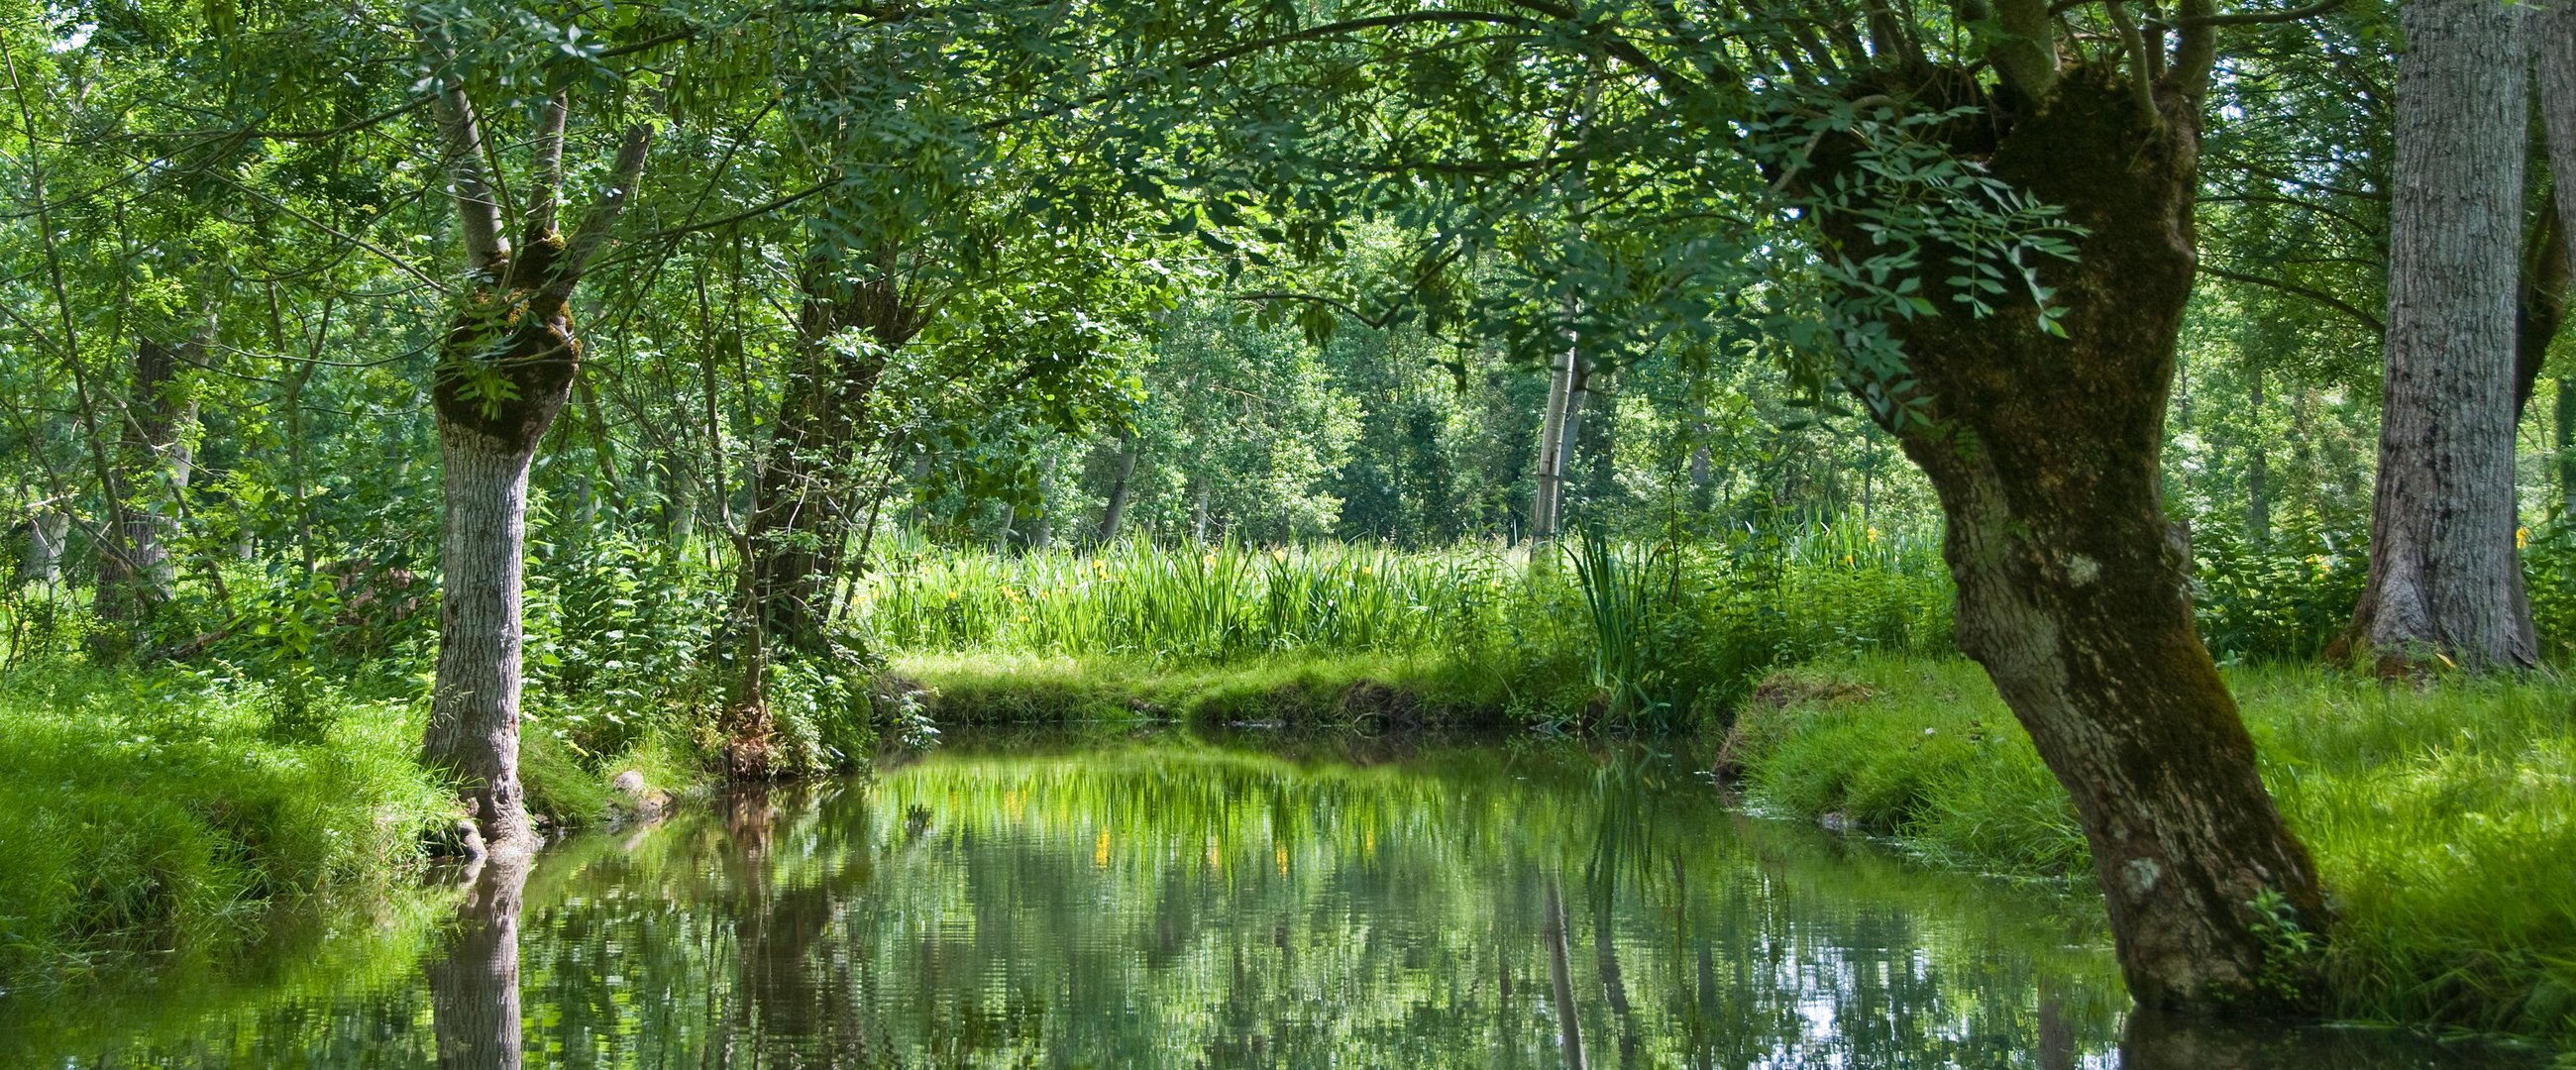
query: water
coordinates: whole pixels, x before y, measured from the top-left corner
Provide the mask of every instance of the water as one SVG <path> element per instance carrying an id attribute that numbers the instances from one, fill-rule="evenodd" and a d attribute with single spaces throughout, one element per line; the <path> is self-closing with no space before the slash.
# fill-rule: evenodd
<path id="1" fill-rule="evenodd" d="M 2213 1033 L 2130 1017 L 2095 907 L 2060 894 L 1930 871 L 1800 824 L 1747 817 L 1680 763 L 1556 744 L 1147 735 L 969 739 L 860 783 L 736 797 L 645 830 L 583 835 L 552 846 L 532 866 L 457 874 L 458 885 L 277 941 L 245 963 L 166 969 L 147 983 L 97 982 L 86 994 L 0 1008 L 0 1063 L 51 1066 L 500 1066 L 739 1067 L 1873 1067 L 2384 1068 L 2536 1065 L 2542 1058 L 2358 1031 Z"/>

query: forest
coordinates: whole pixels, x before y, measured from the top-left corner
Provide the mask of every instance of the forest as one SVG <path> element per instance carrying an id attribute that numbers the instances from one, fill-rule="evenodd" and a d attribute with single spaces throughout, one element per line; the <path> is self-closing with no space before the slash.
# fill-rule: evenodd
<path id="1" fill-rule="evenodd" d="M 2237 1066 L 2554 1066 L 2576 1047 L 2576 297 L 2576 2 L 2406 0 L 0 0 L 0 802 L 23 846 L 0 872 L 0 1061 L 34 1065 Z"/>

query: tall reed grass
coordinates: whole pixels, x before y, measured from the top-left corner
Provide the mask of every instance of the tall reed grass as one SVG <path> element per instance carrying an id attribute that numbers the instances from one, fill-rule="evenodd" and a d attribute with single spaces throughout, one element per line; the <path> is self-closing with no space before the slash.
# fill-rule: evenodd
<path id="1" fill-rule="evenodd" d="M 1169 669 L 1368 657 L 1442 660 L 1499 676 L 1519 718 L 1678 727 L 1711 716 L 1763 669 L 1840 651 L 1934 652 L 1948 649 L 1950 589 L 1931 536 L 1886 534 L 1860 522 L 1803 524 L 1775 531 L 1741 530 L 1654 541 L 1625 541 L 1592 534 L 1537 548 L 1470 545 L 1420 552 L 1346 542 L 1264 547 L 1238 542 L 1168 545 L 1140 541 L 1014 554 L 899 542 L 849 595 L 855 619 L 876 648 L 900 660 L 951 662 L 961 656 L 1023 661 L 1035 657 Z"/>

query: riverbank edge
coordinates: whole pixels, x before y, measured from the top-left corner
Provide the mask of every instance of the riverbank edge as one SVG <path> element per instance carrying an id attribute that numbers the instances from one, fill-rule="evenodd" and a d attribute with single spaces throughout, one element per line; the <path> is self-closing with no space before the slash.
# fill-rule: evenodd
<path id="1" fill-rule="evenodd" d="M 2307 666 L 2228 670 L 2276 803 L 2314 855 L 2336 911 L 2322 963 L 2324 1011 L 2336 1020 L 2536 1040 L 2576 1054 L 2576 770 L 2576 693 L 2564 680 L 2448 680 L 2424 689 L 2388 686 Z M 2093 885 L 2089 852 L 2071 804 L 1981 670 L 1964 659 L 1855 658 L 1794 667 L 1764 677 L 1711 753 L 1711 767 L 1740 785 L 1754 808 L 1888 841 L 1930 865 L 2003 877 Z"/>
<path id="2" fill-rule="evenodd" d="M 424 703 L 341 694 L 287 695 L 270 683 L 183 669 L 101 669 L 73 664 L 26 668 L 0 679 L 0 812 L 14 816 L 26 843 L 44 845 L 0 872 L 0 991 L 28 991 L 69 984 L 131 960 L 209 959 L 267 935 L 275 920 L 333 902 L 374 900 L 429 873 L 438 836 L 461 816 L 451 785 L 417 760 Z M 623 824 L 683 804 L 719 783 L 679 742 L 649 736 L 618 756 L 582 756 L 543 730 L 522 737 L 522 783 L 546 833 Z"/>

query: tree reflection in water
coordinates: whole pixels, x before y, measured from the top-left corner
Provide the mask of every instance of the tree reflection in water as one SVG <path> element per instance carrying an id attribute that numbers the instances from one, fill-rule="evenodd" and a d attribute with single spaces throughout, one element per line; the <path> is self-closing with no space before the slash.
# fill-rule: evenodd
<path id="1" fill-rule="evenodd" d="M 519 922 L 532 861 L 525 853 L 512 853 L 493 860 L 472 862 L 462 871 L 460 883 L 465 890 L 457 905 L 457 923 L 444 955 L 428 963 L 425 971 L 432 1001 L 438 1066 L 455 1070 L 515 1070 L 522 1065 Z"/>
<path id="2" fill-rule="evenodd" d="M 435 966 L 239 997 L 228 1011 L 138 1024 L 126 1046 L 49 1064 L 420 1066 L 432 1056 L 405 1031 L 434 1018 L 438 1063 L 490 1068 L 526 1064 L 577 1067 L 1658 1067 L 1972 1067 L 2266 1070 L 2536 1065 L 2546 1060 L 2427 1047 L 2382 1034 L 2219 1034 L 2130 1015 L 2090 900 L 1923 870 L 1865 844 L 1748 816 L 1675 762 L 1560 744 L 1150 736 L 1132 739 L 966 741 L 862 783 L 736 795 L 645 831 L 580 837 L 547 849 L 531 871 L 478 871 Z"/>

